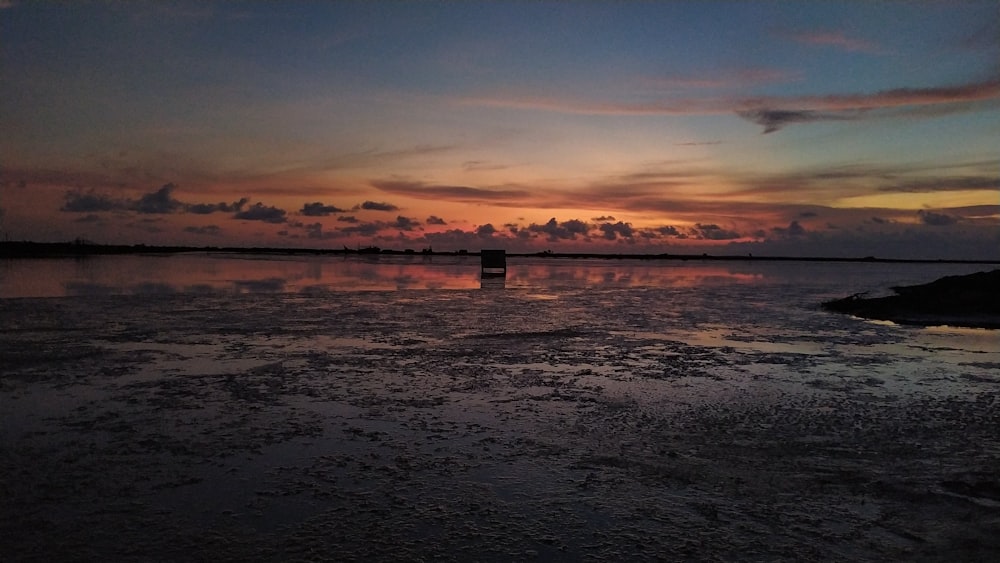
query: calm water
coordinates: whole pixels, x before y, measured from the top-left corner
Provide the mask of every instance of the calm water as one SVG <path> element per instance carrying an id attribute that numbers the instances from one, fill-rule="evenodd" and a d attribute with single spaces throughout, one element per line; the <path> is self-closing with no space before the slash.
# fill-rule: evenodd
<path id="1" fill-rule="evenodd" d="M 263 256 L 213 254 L 186 254 L 170 256 L 141 255 L 54 259 L 0 260 L 0 298 L 93 296 L 98 295 L 133 295 L 165 293 L 305 293 L 321 291 L 463 290 L 482 288 L 478 257 L 411 256 L 343 257 Z M 585 288 L 597 290 L 613 288 L 646 289 L 748 286 L 762 288 L 790 284 L 824 299 L 860 291 L 887 291 L 891 285 L 924 283 L 945 275 L 964 274 L 988 268 L 978 265 L 834 263 L 789 262 L 668 262 L 621 260 L 511 258 L 503 288 L 557 292 Z M 498 283 L 487 283 L 486 288 L 495 289 Z"/>

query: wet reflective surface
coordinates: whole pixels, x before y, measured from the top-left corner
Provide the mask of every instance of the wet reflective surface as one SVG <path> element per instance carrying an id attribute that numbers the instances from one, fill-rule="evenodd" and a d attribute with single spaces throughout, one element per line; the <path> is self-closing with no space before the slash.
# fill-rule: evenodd
<path id="1" fill-rule="evenodd" d="M 786 560 L 983 559 L 998 550 L 1000 343 L 995 331 L 904 327 L 822 312 L 823 299 L 974 271 L 972 266 L 796 263 L 663 263 L 589 260 L 512 260 L 504 286 L 481 289 L 476 258 L 425 262 L 405 259 L 274 259 L 186 256 L 32 262 L 4 269 L 6 295 L 0 304 L 0 488 L 0 559 L 447 560 Z"/>
<path id="2" fill-rule="evenodd" d="M 327 257 L 190 253 L 174 255 L 139 255 L 0 260 L 0 298 L 189 293 L 299 293 L 337 291 L 373 291 L 500 288 L 521 289 L 704 287 L 708 286 L 796 284 L 814 287 L 833 286 L 843 283 L 862 292 L 890 285 L 925 282 L 940 276 L 982 271 L 983 266 L 953 265 L 738 261 L 683 261 L 510 258 L 507 278 L 481 280 L 477 256 L 361 256 Z M 845 290 L 834 295 L 848 295 Z"/>

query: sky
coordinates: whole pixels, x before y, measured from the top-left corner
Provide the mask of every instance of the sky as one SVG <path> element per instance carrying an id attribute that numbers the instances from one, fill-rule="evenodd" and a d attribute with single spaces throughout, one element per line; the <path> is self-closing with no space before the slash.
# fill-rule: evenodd
<path id="1" fill-rule="evenodd" d="M 467 250 L 502 247 L 512 252 L 698 253 L 844 257 L 1000 259 L 1000 3 L 950 1 L 666 2 L 31 2 L 0 0 L 0 234 L 5 240 L 66 241 L 82 238 L 101 244 Z"/>

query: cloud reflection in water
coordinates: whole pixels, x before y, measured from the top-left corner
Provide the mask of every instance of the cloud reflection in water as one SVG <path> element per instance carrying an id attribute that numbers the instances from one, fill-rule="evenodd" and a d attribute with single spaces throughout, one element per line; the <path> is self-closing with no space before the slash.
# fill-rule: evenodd
<path id="1" fill-rule="evenodd" d="M 626 260 L 512 258 L 503 284 L 481 284 L 478 258 L 474 256 L 439 256 L 429 257 L 389 256 L 367 257 L 260 256 L 192 254 L 168 256 L 101 256 L 82 259 L 10 260 L 0 272 L 0 298 L 193 293 L 320 293 L 334 291 L 444 290 L 548 288 L 552 289 L 634 287 L 694 287 L 719 283 L 754 283 L 764 277 L 760 271 L 740 263 L 684 263 Z"/>

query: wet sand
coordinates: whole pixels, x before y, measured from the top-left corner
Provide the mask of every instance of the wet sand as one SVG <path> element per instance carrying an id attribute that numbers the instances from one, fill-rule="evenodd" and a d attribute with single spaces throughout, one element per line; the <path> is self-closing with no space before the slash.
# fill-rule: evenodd
<path id="1" fill-rule="evenodd" d="M 649 304 L 661 294 L 630 292 L 558 300 L 524 291 L 499 292 L 486 303 L 476 291 L 402 295 L 168 296 L 0 300 L 1 422 L 0 439 L 0 561 L 102 560 L 449 561 L 569 560 L 995 560 L 1000 544 L 1000 364 L 963 357 L 949 364 L 947 349 L 914 350 L 904 333 L 817 311 L 823 331 L 813 341 L 745 343 L 736 329 L 701 343 L 683 315 L 650 317 Z M 903 369 L 884 349 L 896 345 L 910 357 Z"/>

